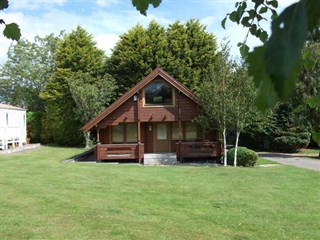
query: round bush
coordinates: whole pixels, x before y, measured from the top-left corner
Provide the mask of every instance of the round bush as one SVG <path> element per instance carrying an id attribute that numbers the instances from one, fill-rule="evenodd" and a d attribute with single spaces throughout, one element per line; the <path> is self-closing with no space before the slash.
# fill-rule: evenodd
<path id="1" fill-rule="evenodd" d="M 237 156 L 237 166 L 251 167 L 255 165 L 256 161 L 257 163 L 258 156 L 255 151 L 249 149 L 245 147 L 238 147 Z M 227 163 L 228 165 L 232 165 L 234 164 L 234 160 L 235 148 L 231 148 L 227 153 Z"/>

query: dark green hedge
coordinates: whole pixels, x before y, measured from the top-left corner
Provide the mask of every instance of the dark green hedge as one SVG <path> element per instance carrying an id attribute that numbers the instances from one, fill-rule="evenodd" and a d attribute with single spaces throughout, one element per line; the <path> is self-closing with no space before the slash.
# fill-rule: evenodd
<path id="1" fill-rule="evenodd" d="M 237 156 L 237 166 L 251 167 L 254 166 L 257 161 L 258 157 L 258 156 L 255 151 L 249 149 L 245 147 L 238 147 Z M 227 163 L 228 165 L 232 165 L 234 164 L 234 160 L 235 148 L 233 148 L 229 150 L 227 154 Z"/>

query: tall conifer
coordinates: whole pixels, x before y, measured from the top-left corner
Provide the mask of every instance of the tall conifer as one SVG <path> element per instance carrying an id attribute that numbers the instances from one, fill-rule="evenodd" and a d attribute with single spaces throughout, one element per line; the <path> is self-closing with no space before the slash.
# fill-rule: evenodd
<path id="1" fill-rule="evenodd" d="M 61 144 L 72 145 L 78 145 L 83 143 L 83 136 L 80 130 L 80 128 L 83 124 L 76 115 L 76 111 L 77 106 L 70 91 L 68 81 L 73 78 L 75 73 L 85 73 L 89 74 L 93 77 L 97 77 L 101 75 L 104 67 L 104 52 L 96 48 L 96 44 L 93 40 L 92 36 L 88 34 L 86 30 L 79 26 L 78 26 L 76 30 L 65 36 L 63 40 L 59 43 L 56 54 L 55 64 L 55 68 L 49 81 L 46 85 L 44 93 L 40 96 L 46 101 L 46 105 L 44 121 L 46 126 L 46 131 L 43 132 L 43 136 L 47 139 Z"/>

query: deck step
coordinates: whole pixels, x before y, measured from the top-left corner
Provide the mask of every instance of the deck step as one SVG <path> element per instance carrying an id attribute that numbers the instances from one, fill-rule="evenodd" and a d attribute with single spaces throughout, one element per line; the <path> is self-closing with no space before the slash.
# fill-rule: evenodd
<path id="1" fill-rule="evenodd" d="M 175 153 L 147 153 L 149 154 L 144 154 L 144 164 L 147 165 L 166 165 L 177 164 L 177 158 Z"/>

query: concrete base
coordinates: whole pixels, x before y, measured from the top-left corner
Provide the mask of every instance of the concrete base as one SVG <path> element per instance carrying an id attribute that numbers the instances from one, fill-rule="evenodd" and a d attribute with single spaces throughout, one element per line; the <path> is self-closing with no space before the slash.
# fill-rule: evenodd
<path id="1" fill-rule="evenodd" d="M 144 164 L 147 165 L 170 165 L 177 164 L 177 158 L 175 153 L 151 153 L 147 154 L 144 154 Z"/>
<path id="2" fill-rule="evenodd" d="M 23 151 L 37 148 L 41 146 L 40 143 L 35 143 L 37 144 L 29 144 L 19 147 L 17 147 L 5 150 L 0 151 L 0 154 L 7 154 Z"/>

